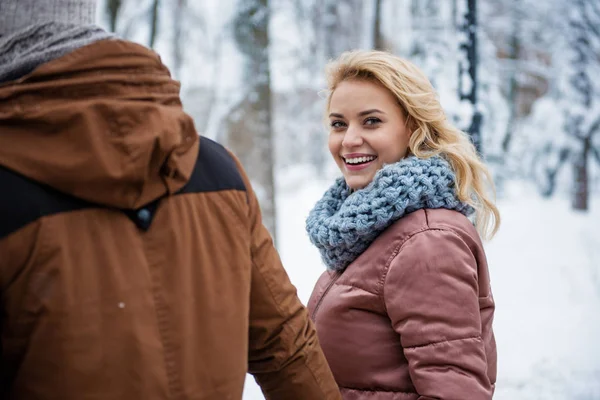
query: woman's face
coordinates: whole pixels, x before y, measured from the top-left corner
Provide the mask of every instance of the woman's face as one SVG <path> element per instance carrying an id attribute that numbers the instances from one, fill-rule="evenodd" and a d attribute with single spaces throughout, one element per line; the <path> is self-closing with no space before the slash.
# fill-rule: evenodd
<path id="1" fill-rule="evenodd" d="M 329 147 L 331 153 L 342 173 L 348 186 L 354 190 L 363 188 L 371 182 L 377 172 L 383 165 L 397 162 L 407 155 L 410 133 L 406 125 L 402 109 L 398 104 L 394 95 L 381 85 L 363 80 L 348 80 L 340 83 L 334 91 L 331 97 L 329 115 L 330 124 Z"/>

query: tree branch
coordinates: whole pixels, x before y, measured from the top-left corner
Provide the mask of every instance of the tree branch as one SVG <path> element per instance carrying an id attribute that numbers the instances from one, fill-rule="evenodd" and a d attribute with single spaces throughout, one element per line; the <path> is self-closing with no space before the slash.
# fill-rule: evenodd
<path id="1" fill-rule="evenodd" d="M 384 44 L 381 23 L 382 0 L 375 0 L 375 12 L 373 28 L 373 48 L 379 50 L 384 50 Z"/>
<path id="2" fill-rule="evenodd" d="M 566 163 L 570 155 L 570 150 L 567 148 L 561 148 L 559 155 L 559 159 L 557 165 L 553 168 L 547 167 L 544 171 L 546 175 L 548 186 L 543 191 L 543 195 L 547 197 L 551 196 L 554 192 L 556 185 L 556 176 L 561 169 Z"/>
<path id="3" fill-rule="evenodd" d="M 122 4 L 122 0 L 108 0 L 106 3 L 106 9 L 109 19 L 109 28 L 111 32 L 116 32 L 117 21 Z"/>
<path id="4" fill-rule="evenodd" d="M 154 0 L 151 7 L 151 26 L 149 40 L 149 47 L 154 49 L 154 46 L 158 30 L 158 20 L 159 6 L 160 0 Z"/>
<path id="5" fill-rule="evenodd" d="M 587 4 L 590 8 L 592 13 L 594 13 L 596 18 L 593 18 L 599 20 L 600 20 L 600 3 L 596 1 L 588 1 Z"/>
<path id="6" fill-rule="evenodd" d="M 600 150 L 598 148 L 592 147 L 591 147 L 590 151 L 594 156 L 598 164 L 600 165 Z"/>
<path id="7" fill-rule="evenodd" d="M 585 135 L 582 131 L 581 126 L 583 122 L 583 115 L 571 115 L 567 114 L 565 124 L 566 122 L 566 134 L 577 139 L 582 141 L 586 139 Z"/>
<path id="8" fill-rule="evenodd" d="M 588 34 L 591 32 L 592 33 L 598 38 L 600 38 L 600 15 L 597 17 L 599 17 L 597 22 L 595 23 L 590 19 L 590 15 L 589 14 L 585 12 L 585 4 L 584 7 L 582 14 L 583 21 L 585 25 L 585 28 Z M 594 3 L 592 2 L 587 2 L 590 3 Z"/>
<path id="9" fill-rule="evenodd" d="M 596 132 L 597 132 L 600 127 L 600 117 L 599 115 L 595 122 L 591 125 L 586 136 L 589 139 L 591 139 Z"/>

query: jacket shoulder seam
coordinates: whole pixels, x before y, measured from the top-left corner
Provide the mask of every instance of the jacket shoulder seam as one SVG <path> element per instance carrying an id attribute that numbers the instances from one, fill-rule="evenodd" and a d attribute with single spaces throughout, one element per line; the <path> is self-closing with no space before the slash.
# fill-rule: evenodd
<path id="1" fill-rule="evenodd" d="M 377 292 L 387 314 L 387 308 L 385 304 L 385 284 L 391 264 L 400 254 L 404 248 L 407 242 L 423 233 L 437 231 L 450 233 L 455 236 L 464 243 L 464 241 L 454 230 L 444 227 L 430 227 L 427 223 L 427 226 L 418 229 L 408 234 L 395 246 L 393 251 L 387 259 L 377 286 Z"/>

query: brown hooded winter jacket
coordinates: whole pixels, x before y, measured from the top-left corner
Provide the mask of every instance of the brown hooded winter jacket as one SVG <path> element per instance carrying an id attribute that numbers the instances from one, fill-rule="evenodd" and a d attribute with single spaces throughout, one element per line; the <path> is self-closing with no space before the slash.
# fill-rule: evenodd
<path id="1" fill-rule="evenodd" d="M 492 326 L 494 307 L 486 258 L 478 233 L 468 219 L 458 212 L 444 209 L 426 209 L 410 213 L 397 221 L 380 235 L 343 273 L 325 272 L 319 280 L 308 304 L 325 354 L 345 400 L 488 400 L 492 398 L 496 376 L 496 348 Z"/>
<path id="2" fill-rule="evenodd" d="M 256 196 L 236 159 L 221 146 L 196 134 L 191 118 L 182 111 L 178 86 L 155 53 L 132 43 L 113 40 L 96 42 L 42 66 L 26 77 L 0 86 L 0 237 L 1 357 L 0 394 L 3 399 L 26 400 L 156 399 L 209 400 L 241 399 L 246 372 L 252 373 L 269 399 L 337 399 L 341 397 L 321 351 L 313 326 L 282 266 L 261 218 Z"/>

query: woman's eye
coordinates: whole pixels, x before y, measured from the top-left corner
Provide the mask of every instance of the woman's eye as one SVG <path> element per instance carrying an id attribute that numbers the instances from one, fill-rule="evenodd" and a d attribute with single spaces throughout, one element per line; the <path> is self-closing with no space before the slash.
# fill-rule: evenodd
<path id="1" fill-rule="evenodd" d="M 364 124 L 367 125 L 375 125 L 381 122 L 382 121 L 378 118 L 374 117 L 370 117 L 366 119 L 365 118 Z"/>
<path id="2" fill-rule="evenodd" d="M 344 127 L 345 125 L 342 121 L 336 120 L 335 121 L 331 121 L 330 126 L 335 129 L 339 129 Z"/>

